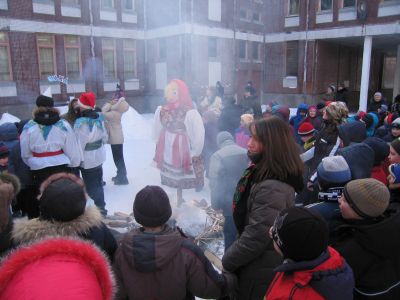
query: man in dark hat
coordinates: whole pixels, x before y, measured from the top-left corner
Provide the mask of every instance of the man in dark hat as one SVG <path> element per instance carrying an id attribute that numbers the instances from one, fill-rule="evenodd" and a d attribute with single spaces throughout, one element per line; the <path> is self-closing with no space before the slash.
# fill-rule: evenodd
<path id="1" fill-rule="evenodd" d="M 244 99 L 239 103 L 245 107 L 249 107 L 253 109 L 254 113 L 254 119 L 262 118 L 263 117 L 262 113 L 261 104 L 258 95 L 255 94 L 256 92 L 254 88 L 248 85 L 245 89 L 244 95 Z"/>
<path id="2" fill-rule="evenodd" d="M 122 90 L 120 85 L 118 83 L 116 86 L 116 91 L 114 92 L 112 96 L 112 100 L 118 100 L 123 97 L 124 98 L 126 98 L 124 91 Z"/>

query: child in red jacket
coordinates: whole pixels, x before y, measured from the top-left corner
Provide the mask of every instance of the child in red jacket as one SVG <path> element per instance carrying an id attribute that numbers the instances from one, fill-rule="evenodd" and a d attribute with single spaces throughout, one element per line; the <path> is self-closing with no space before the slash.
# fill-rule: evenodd
<path id="1" fill-rule="evenodd" d="M 275 250 L 283 256 L 285 260 L 283 265 L 275 269 L 277 273 L 270 287 L 265 296 L 266 300 L 281 299 L 338 299 L 342 300 L 353 299 L 354 278 L 352 270 L 338 252 L 328 246 L 329 229 L 326 222 L 318 212 L 307 208 L 296 206 L 292 206 L 282 211 L 277 217 L 270 231 L 270 235 L 273 240 Z"/>

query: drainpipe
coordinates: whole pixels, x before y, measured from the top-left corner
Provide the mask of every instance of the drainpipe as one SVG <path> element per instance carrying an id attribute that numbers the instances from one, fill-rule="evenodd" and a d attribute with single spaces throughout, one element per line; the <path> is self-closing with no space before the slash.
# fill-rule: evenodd
<path id="1" fill-rule="evenodd" d="M 307 0 L 307 9 L 306 28 L 306 32 L 305 47 L 304 60 L 303 82 L 303 92 L 305 103 L 306 101 L 306 91 L 307 73 L 307 60 L 308 42 L 308 35 L 309 17 L 309 10 L 310 0 Z"/>
<path id="2" fill-rule="evenodd" d="M 92 76 L 93 90 L 96 97 L 97 97 L 97 79 L 96 75 L 97 73 L 96 68 L 97 70 L 96 64 L 95 51 L 94 46 L 93 27 L 93 19 L 92 4 L 92 0 L 89 0 L 90 21 L 90 29 L 91 47 L 92 65 L 91 64 L 92 70 Z"/>
<path id="3" fill-rule="evenodd" d="M 149 87 L 148 68 L 148 55 L 147 35 L 146 37 L 147 29 L 147 1 L 144 1 L 143 16 L 144 14 L 144 42 L 145 66 L 145 86 L 144 90 L 145 90 L 146 107 L 146 111 L 150 112 L 149 111 L 150 109 L 149 100 L 147 96 L 147 95 L 149 91 Z"/>
<path id="4" fill-rule="evenodd" d="M 233 48 L 234 66 L 234 71 L 233 69 L 234 75 L 234 82 L 232 86 L 234 89 L 236 101 L 236 103 L 238 99 L 237 92 L 237 71 L 236 50 L 236 12 L 237 0 L 234 0 L 234 31 L 233 44 Z"/>

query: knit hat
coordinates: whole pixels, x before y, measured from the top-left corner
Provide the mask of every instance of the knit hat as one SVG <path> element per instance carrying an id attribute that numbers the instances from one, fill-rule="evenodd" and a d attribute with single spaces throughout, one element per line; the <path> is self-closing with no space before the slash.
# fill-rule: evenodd
<path id="1" fill-rule="evenodd" d="M 361 118 L 368 113 L 365 112 L 363 111 L 360 111 L 359 116 L 359 118 Z"/>
<path id="2" fill-rule="evenodd" d="M 244 114 L 241 116 L 241 120 L 246 124 L 247 128 L 249 125 L 253 120 L 253 116 L 249 114 Z"/>
<path id="3" fill-rule="evenodd" d="M 380 92 L 376 92 L 374 95 L 374 96 L 378 96 L 377 95 L 381 97 L 382 99 L 382 94 Z"/>
<path id="4" fill-rule="evenodd" d="M 333 102 L 331 101 L 326 101 L 325 105 L 326 107 Z"/>
<path id="5" fill-rule="evenodd" d="M 218 121 L 218 115 L 214 112 L 209 110 L 202 112 L 202 118 L 203 118 L 209 123 L 215 122 Z"/>
<path id="6" fill-rule="evenodd" d="M 379 138 L 375 137 L 369 137 L 363 141 L 363 143 L 368 145 L 373 149 L 374 153 L 374 161 L 373 165 L 376 166 L 380 166 L 383 161 L 389 156 L 390 152 L 390 148 L 387 143 L 383 140 Z"/>
<path id="7" fill-rule="evenodd" d="M 352 178 L 350 169 L 348 164 L 345 159 L 341 156 L 334 156 L 332 157 L 325 157 L 322 161 L 318 166 L 318 182 L 322 190 L 325 191 L 330 188 L 339 187 L 344 187 Z"/>
<path id="8" fill-rule="evenodd" d="M 395 119 L 392 123 L 392 128 L 396 128 L 400 129 L 400 118 Z"/>
<path id="9" fill-rule="evenodd" d="M 400 155 L 400 138 L 397 138 L 393 140 L 391 144 L 391 145 L 398 154 Z"/>
<path id="10" fill-rule="evenodd" d="M 252 86 L 248 86 L 245 88 L 245 92 L 250 92 L 251 95 L 255 95 L 256 91 Z"/>
<path id="11" fill-rule="evenodd" d="M 308 110 L 309 112 L 311 109 L 315 109 L 317 111 L 318 110 L 316 106 L 310 106 Z"/>
<path id="12" fill-rule="evenodd" d="M 297 262 L 307 261 L 311 261 L 319 257 L 326 251 L 328 247 L 329 229 L 327 224 L 323 217 L 317 211 L 303 207 L 297 206 L 292 206 L 279 213 L 274 223 L 272 230 L 273 239 L 286 258 L 289 258 Z"/>
<path id="13" fill-rule="evenodd" d="M 83 108 L 88 109 L 94 109 L 96 103 L 95 102 L 95 96 L 93 92 L 89 92 L 91 93 L 82 93 L 78 101 L 78 105 Z"/>
<path id="14" fill-rule="evenodd" d="M 283 106 L 279 108 L 278 108 L 275 113 L 275 115 L 282 118 L 283 120 L 282 116 L 284 117 L 284 121 L 287 122 L 289 121 L 290 113 L 290 109 L 287 107 L 283 107 Z"/>
<path id="15" fill-rule="evenodd" d="M 54 106 L 54 102 L 53 98 L 43 95 L 39 95 L 36 99 L 36 103 L 37 107 L 52 107 Z"/>
<path id="16" fill-rule="evenodd" d="M 344 196 L 347 202 L 352 209 L 361 217 L 367 219 L 373 219 L 377 217 L 383 213 L 386 209 L 389 203 L 390 195 L 387 187 L 381 182 L 375 179 L 370 178 L 361 179 L 352 181 L 347 184 L 344 189 Z"/>
<path id="17" fill-rule="evenodd" d="M 329 116 L 336 120 L 340 120 L 344 121 L 346 117 L 347 119 L 348 114 L 348 110 L 344 102 L 333 102 L 326 106 L 326 111 Z"/>
<path id="18" fill-rule="evenodd" d="M 41 193 L 38 197 L 40 206 L 40 210 L 42 218 L 50 221 L 69 222 L 77 218 L 84 213 L 87 200 L 87 196 L 85 186 L 82 179 L 70 173 L 58 173 L 52 175 L 42 183 L 40 191 Z"/>
<path id="19" fill-rule="evenodd" d="M 391 114 L 387 117 L 387 123 L 391 124 L 392 122 L 396 120 L 396 119 L 400 116 L 395 113 L 393 113 Z"/>
<path id="20" fill-rule="evenodd" d="M 308 122 L 304 122 L 299 128 L 298 131 L 298 135 L 301 136 L 307 136 L 312 135 L 315 131 L 314 126 Z"/>
<path id="21" fill-rule="evenodd" d="M 218 134 L 216 138 L 217 144 L 220 149 L 220 145 L 227 140 L 232 140 L 232 141 L 234 140 L 232 134 L 226 131 L 223 131 L 219 133 Z"/>
<path id="22" fill-rule="evenodd" d="M 250 107 L 248 107 L 246 106 L 243 110 L 244 114 L 254 114 L 254 110 Z"/>
<path id="23" fill-rule="evenodd" d="M 374 120 L 373 116 L 369 114 L 364 114 L 366 115 L 362 116 L 361 120 L 365 123 L 366 127 L 366 129 L 368 129 L 374 124 Z"/>
<path id="24" fill-rule="evenodd" d="M 328 87 L 332 89 L 332 92 L 335 92 L 336 87 L 332 85 Z"/>
<path id="25" fill-rule="evenodd" d="M 5 145 L 1 140 L 0 143 L 0 159 L 5 158 L 10 156 L 10 151 L 8 147 L 6 146 Z"/>
<path id="26" fill-rule="evenodd" d="M 391 164 L 388 169 L 391 176 L 395 178 L 394 184 L 399 183 L 400 183 L 400 165 L 396 164 Z"/>
<path id="27" fill-rule="evenodd" d="M 318 110 L 324 109 L 326 107 L 324 103 L 318 103 L 316 107 L 317 107 Z"/>
<path id="28" fill-rule="evenodd" d="M 276 101 L 271 101 L 267 104 L 272 108 L 274 106 L 278 105 Z"/>
<path id="29" fill-rule="evenodd" d="M 382 114 L 387 112 L 388 108 L 389 107 L 385 104 L 381 104 L 381 112 L 379 113 L 383 113 Z"/>
<path id="30" fill-rule="evenodd" d="M 136 222 L 144 226 L 149 227 L 158 227 L 164 225 L 170 218 L 172 214 L 172 211 L 169 199 L 166 193 L 161 187 L 157 186 L 147 186 L 139 191 L 136 196 L 133 206 L 133 211 Z"/>

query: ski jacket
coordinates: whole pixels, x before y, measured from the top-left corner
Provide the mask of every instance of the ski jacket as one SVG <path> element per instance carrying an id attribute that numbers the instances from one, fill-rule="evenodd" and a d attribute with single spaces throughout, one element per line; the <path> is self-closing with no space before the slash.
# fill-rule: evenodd
<path id="1" fill-rule="evenodd" d="M 121 122 L 122 114 L 129 110 L 129 104 L 125 100 L 125 98 L 121 97 L 118 102 L 113 105 L 108 101 L 102 108 L 102 113 L 104 117 L 108 122 L 105 123 L 105 128 L 108 135 L 108 139 L 107 143 L 112 145 L 117 144 L 123 144 L 124 140 L 123 131 Z"/>
<path id="2" fill-rule="evenodd" d="M 250 133 L 248 130 L 244 130 L 242 129 L 244 128 L 240 127 L 236 129 L 235 136 L 235 140 L 237 145 L 245 149 L 249 148 L 247 146 L 247 145 L 250 139 Z"/>

